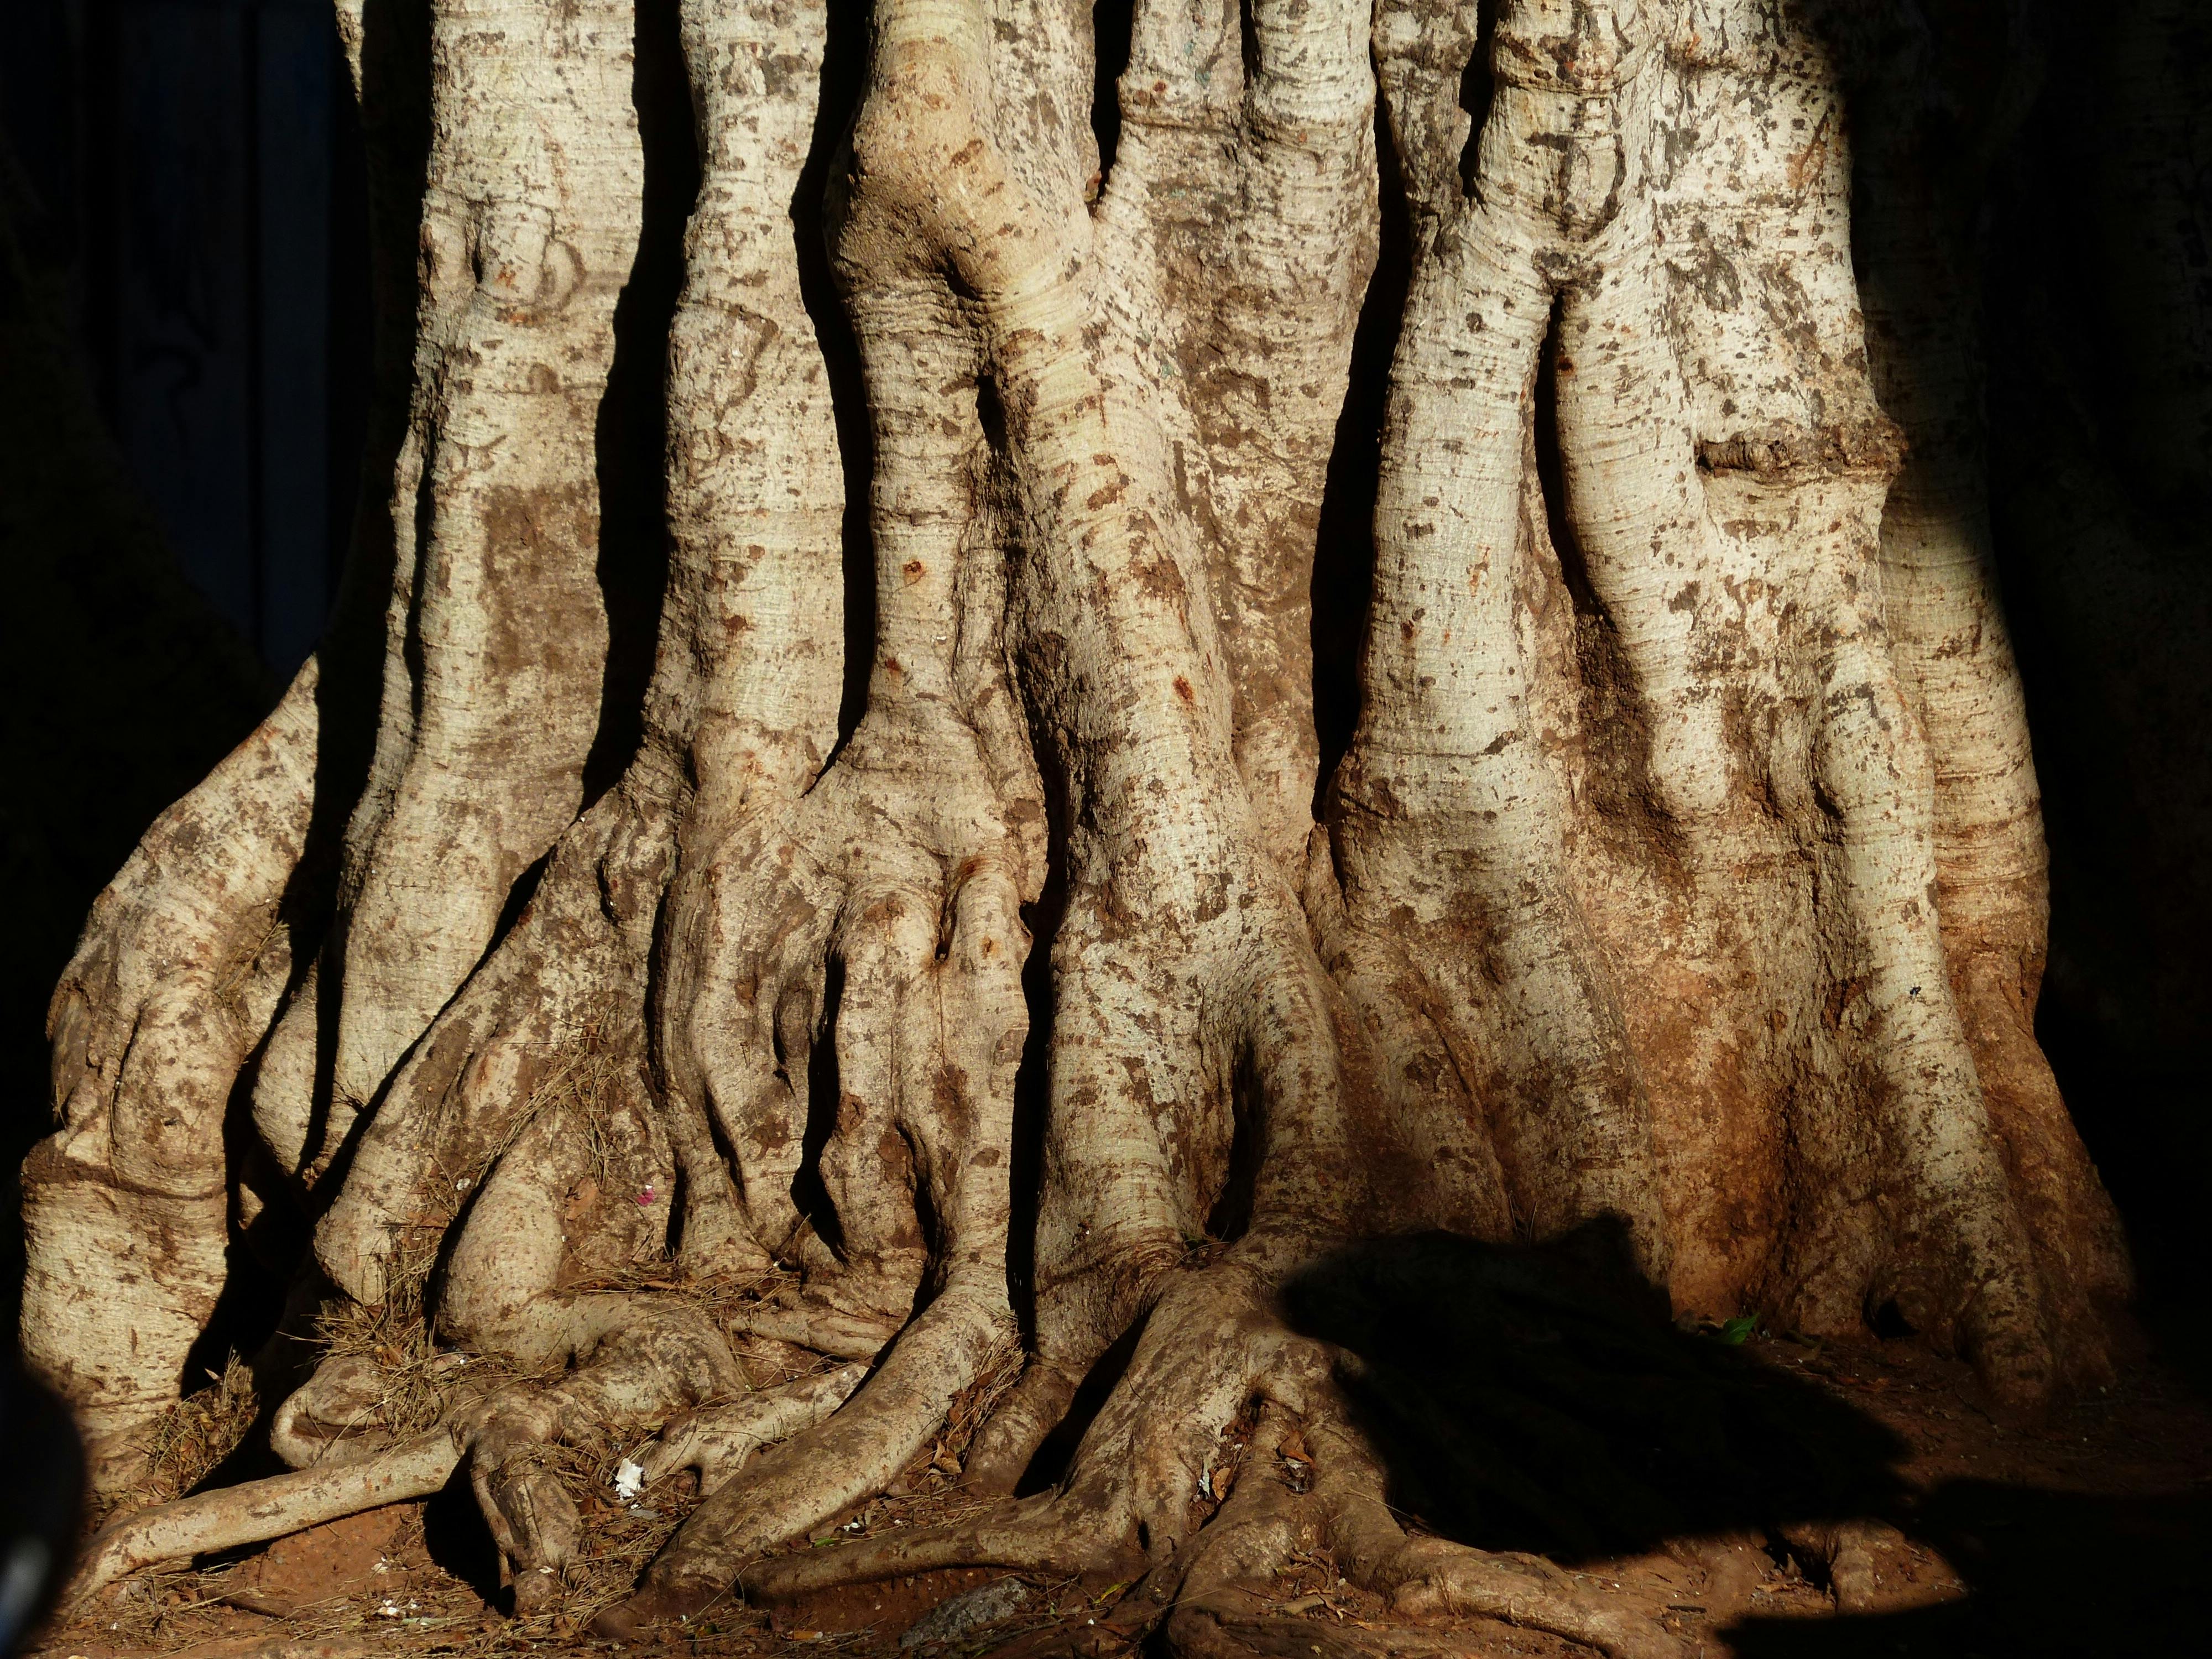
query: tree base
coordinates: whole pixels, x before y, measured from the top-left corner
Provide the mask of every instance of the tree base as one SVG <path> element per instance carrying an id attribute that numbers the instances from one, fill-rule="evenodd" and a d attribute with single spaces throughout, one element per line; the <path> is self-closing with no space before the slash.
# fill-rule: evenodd
<path id="1" fill-rule="evenodd" d="M 1869 1418 L 1899 1437 L 1869 1474 L 1899 1479 L 1891 1497 L 1859 1504 L 1855 1530 L 1808 1526 L 1709 1533 L 1634 1552 L 1566 1557 L 1565 1574 L 1617 1609 L 1638 1611 L 1683 1651 L 1858 1651 L 1903 1644 L 1908 1654 L 2089 1651 L 2115 1634 L 2112 1583 L 2142 1586 L 2126 1602 L 2127 1640 L 2182 1651 L 2183 1586 L 2212 1541 L 2212 1503 L 2166 1495 L 2212 1469 L 2212 1421 L 2173 1379 L 2132 1361 L 2099 1403 L 2069 1413 L 2062 1431 L 2025 1437 L 1996 1429 L 1978 1408 L 1978 1389 L 1966 1368 L 1902 1341 L 1811 1344 L 1755 1334 L 1737 1348 L 1711 1334 L 1681 1339 L 1724 1351 L 1853 1426 L 1841 1458 L 1861 1459 Z M 43 1634 L 32 1656 L 194 1650 L 238 1658 L 431 1652 L 481 1635 L 536 1651 L 605 1650 L 590 1628 L 593 1607 L 609 1605 L 692 1503 L 657 1484 L 641 1499 L 658 1516 L 632 1515 L 607 1483 L 623 1449 L 608 1446 L 605 1468 L 580 1461 L 564 1478 L 591 1518 L 592 1557 L 555 1607 L 515 1619 L 495 1611 L 506 1598 L 469 1531 L 466 1497 L 432 1499 L 428 1525 L 378 1526 L 362 1540 L 343 1522 L 305 1534 L 313 1549 L 126 1578 Z M 1140 1611 L 1130 1586 L 991 1569 L 947 1569 L 854 1583 L 755 1605 L 731 1596 L 676 1628 L 640 1631 L 630 1651 L 696 1651 L 750 1659 L 821 1642 L 848 1653 L 1127 1652 L 1123 1625 L 1152 1623 L 1172 1650 L 1188 1656 L 1435 1656 L 1507 1653 L 1565 1659 L 1590 1649 L 1525 1627 L 1460 1614 L 1413 1616 L 1358 1582 L 1329 1550 L 1291 1548 L 1225 1584 Z M 915 1462 L 908 1489 L 833 1518 L 769 1560 L 801 1562 L 975 1518 L 993 1504 L 960 1486 L 957 1429 Z"/>

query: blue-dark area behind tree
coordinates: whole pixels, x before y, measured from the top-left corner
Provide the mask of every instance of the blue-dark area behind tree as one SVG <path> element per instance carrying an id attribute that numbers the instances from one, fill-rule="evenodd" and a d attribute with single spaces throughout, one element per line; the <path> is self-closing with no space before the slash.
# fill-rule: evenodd
<path id="1" fill-rule="evenodd" d="M 363 188 L 352 99 L 326 0 L 16 0 L 0 21 L 0 110 L 70 287 L 72 332 L 105 421 L 187 579 L 282 677 L 313 650 L 329 606 L 356 495 L 368 337 Z"/>
<path id="2" fill-rule="evenodd" d="M 89 904 L 149 823 L 244 735 L 320 635 L 357 497 L 370 343 L 365 195 L 357 118 L 325 0 L 14 0 L 0 10 L 0 538 L 10 586 L 0 629 L 0 872 L 14 896 L 0 948 L 0 1156 L 8 1187 L 0 1234 L 0 1319 L 12 1333 L 21 1257 L 13 1191 L 16 1164 L 46 1123 L 45 1004 Z"/>

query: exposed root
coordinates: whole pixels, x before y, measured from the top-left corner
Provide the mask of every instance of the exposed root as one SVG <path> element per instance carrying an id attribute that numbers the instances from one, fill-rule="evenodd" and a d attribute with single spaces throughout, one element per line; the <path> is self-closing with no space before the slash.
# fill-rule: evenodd
<path id="1" fill-rule="evenodd" d="M 955 1396 L 999 1363 L 1012 1342 L 1002 1310 L 984 1299 L 947 1296 L 924 1313 L 848 1406 L 824 1422 L 763 1455 L 744 1480 L 727 1481 L 711 1492 L 654 1565 L 632 1616 L 658 1619 L 687 1613 L 724 1595 L 744 1563 L 853 1504 L 882 1492 L 911 1463 L 945 1421 Z"/>
<path id="2" fill-rule="evenodd" d="M 1306 1653 L 1313 1626 L 1264 1614 L 1249 1590 L 1294 1555 L 1328 1549 L 1350 1580 L 1387 1598 L 1393 1611 L 1415 1623 L 1480 1616 L 1560 1635 L 1620 1659 L 1674 1659 L 1680 1650 L 1648 1611 L 1621 1596 L 1590 1588 L 1537 1556 L 1486 1553 L 1433 1536 L 1407 1534 L 1384 1503 L 1382 1468 L 1332 1400 L 1297 1389 L 1310 1402 L 1304 1413 L 1262 1402 L 1247 1442 L 1228 1449 L 1188 1494 L 1194 1525 L 1184 1538 L 1164 1540 L 1127 1512 L 1101 1506 L 1100 1466 L 1115 1471 L 1158 1462 L 1160 1444 L 1129 1444 L 1093 1431 L 1068 1486 L 942 1528 L 772 1559 L 749 1570 L 740 1581 L 748 1598 L 772 1604 L 856 1583 L 951 1568 L 994 1567 L 1043 1577 L 1075 1576 L 1136 1583 L 1100 1623 L 1122 1641 L 1137 1641 L 1165 1620 L 1170 1647 L 1206 1656 L 1270 1651 L 1275 1638 L 1302 1632 L 1291 1652 Z M 1158 1424 L 1176 1416 L 1153 1395 L 1146 1420 Z M 1345 1652 L 1380 1650 L 1351 1639 Z"/>
<path id="3" fill-rule="evenodd" d="M 1085 1437 L 1076 1472 L 1059 1492 L 1000 1503 L 947 1527 L 874 1538 L 836 1550 L 770 1558 L 747 1569 L 739 1580 L 747 1595 L 775 1601 L 845 1583 L 952 1567 L 993 1566 L 1049 1575 L 1130 1581 L 1175 1560 L 1217 1469 L 1229 1470 L 1222 1445 L 1260 1390 L 1299 1401 L 1326 1379 L 1326 1362 L 1317 1346 L 1292 1336 L 1268 1315 L 1261 1281 L 1242 1263 L 1224 1261 L 1173 1282 L 1151 1316 L 1127 1375 Z M 685 1610 L 681 1601 L 649 1592 L 634 1609 L 639 1617 L 655 1618 Z M 1007 1402 L 1022 1408 L 1018 1388 Z"/>
<path id="4" fill-rule="evenodd" d="M 308 1382 L 286 1397 L 271 1416 L 270 1448 L 288 1464 L 299 1469 L 329 1462 L 350 1462 L 427 1430 L 441 1417 L 445 1401 L 431 1366 L 389 1365 L 384 1355 L 337 1354 L 325 1359 Z M 441 1357 L 457 1363 L 459 1355 Z"/>
<path id="5" fill-rule="evenodd" d="M 1252 1653 L 1305 1654 L 1322 1638 L 1322 1653 L 1403 1652 L 1405 1644 L 1268 1614 L 1251 1591 L 1290 1556 L 1327 1547 L 1349 1580 L 1388 1596 L 1393 1612 L 1416 1621 L 1478 1615 L 1567 1637 L 1621 1659 L 1671 1659 L 1679 1650 L 1653 1620 L 1615 1598 L 1587 1589 L 1539 1557 L 1490 1554 L 1431 1537 L 1408 1538 L 1382 1500 L 1382 1476 L 1364 1447 L 1323 1408 L 1298 1426 L 1280 1411 L 1263 1410 L 1236 1488 L 1203 1533 L 1175 1592 L 1164 1635 L 1170 1650 L 1200 1659 L 1241 1659 Z"/>
<path id="6" fill-rule="evenodd" d="M 830 1371 L 803 1377 L 732 1403 L 699 1408 L 669 1424 L 659 1438 L 637 1459 L 646 1483 L 655 1482 L 686 1468 L 696 1474 L 702 1497 L 710 1497 L 728 1481 L 757 1450 L 813 1426 L 844 1404 L 866 1375 L 866 1366 L 853 1362 Z"/>
<path id="7" fill-rule="evenodd" d="M 1141 1563 L 1141 1556 L 1115 1552 L 1056 1524 L 1065 1509 L 1054 1493 L 1006 1502 L 985 1514 L 936 1528 L 872 1539 L 836 1549 L 773 1558 L 745 1571 L 738 1582 L 748 1598 L 770 1606 L 842 1585 L 956 1567 L 993 1567 L 1043 1575 L 1093 1575 Z M 631 1610 L 642 1620 L 667 1616 L 668 1603 L 642 1598 Z"/>
<path id="8" fill-rule="evenodd" d="M 818 1305 L 810 1306 L 800 1297 L 787 1297 L 763 1303 L 734 1316 L 732 1326 L 747 1334 L 805 1348 L 834 1358 L 854 1361 L 873 1361 L 898 1335 L 903 1322 L 875 1315 Z"/>
<path id="9" fill-rule="evenodd" d="M 1325 1509 L 1330 1544 L 1348 1577 L 1389 1596 L 1393 1609 L 1416 1621 L 1480 1615 L 1547 1632 L 1587 1644 L 1618 1659 L 1674 1659 L 1680 1649 L 1646 1613 L 1604 1594 L 1584 1588 L 1565 1572 L 1536 1555 L 1483 1552 L 1433 1536 L 1408 1536 L 1383 1501 L 1382 1473 L 1348 1426 L 1324 1422 L 1310 1425 L 1308 1443 L 1315 1448 L 1318 1474 L 1316 1493 Z"/>
<path id="10" fill-rule="evenodd" d="M 427 1497 L 441 1489 L 459 1462 L 462 1449 L 453 1435 L 439 1429 L 357 1462 L 297 1471 L 163 1504 L 111 1524 L 93 1539 L 82 1563 L 60 1598 L 64 1607 L 74 1605 L 120 1577 L 149 1566 L 271 1539 L 384 1504 Z"/>
<path id="11" fill-rule="evenodd" d="M 1233 1458 L 1223 1451 L 1258 1389 L 1297 1399 L 1326 1377 L 1318 1346 L 1293 1336 L 1267 1316 L 1262 1284 L 1247 1266 L 1225 1261 L 1173 1282 L 1149 1320 L 1129 1374 L 1086 1437 L 1079 1474 L 1060 1492 L 997 1504 L 946 1527 L 873 1538 L 838 1550 L 775 1557 L 748 1568 L 739 1580 L 747 1595 L 775 1601 L 844 1583 L 951 1567 L 996 1566 L 1056 1577 L 1127 1582 L 1175 1560 L 1198 1515 L 1233 1480 Z M 659 1569 L 653 1584 L 632 1610 L 641 1619 L 685 1612 L 685 1601 L 659 1592 Z M 1023 1408 L 1024 1391 L 1017 1388 L 1002 1407 Z"/>
<path id="12" fill-rule="evenodd" d="M 566 1330 L 560 1346 L 532 1376 L 496 1355 L 470 1361 L 453 1352 L 413 1359 L 390 1346 L 333 1353 L 273 1414 L 270 1443 L 298 1471 L 143 1510 L 104 1532 L 70 1594 L 74 1600 L 147 1565 L 266 1540 L 386 1504 L 439 1491 L 465 1455 L 478 1505 L 513 1576 L 519 1612 L 548 1607 L 587 1556 L 572 1463 L 611 1462 L 610 1431 L 673 1421 L 675 1432 L 648 1454 L 656 1477 L 685 1466 L 700 1470 L 710 1495 L 754 1449 L 819 1421 L 848 1396 L 865 1374 L 859 1364 L 802 1376 L 752 1395 L 747 1373 L 706 1310 L 693 1300 L 586 1291 L 550 1310 Z"/>
<path id="13" fill-rule="evenodd" d="M 967 1484 L 980 1492 L 1011 1496 L 1042 1443 L 1067 1413 L 1080 1381 L 1063 1367 L 1041 1357 L 1031 1361 L 996 1410 L 977 1432 L 963 1469 Z"/>

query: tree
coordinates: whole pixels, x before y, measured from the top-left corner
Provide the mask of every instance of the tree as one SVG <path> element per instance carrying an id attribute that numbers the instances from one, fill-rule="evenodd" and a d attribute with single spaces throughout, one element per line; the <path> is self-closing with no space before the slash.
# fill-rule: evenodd
<path id="1" fill-rule="evenodd" d="M 1678 1315 L 1848 1332 L 1881 1312 L 1967 1354 L 2009 1408 L 2107 1373 L 2099 1306 L 2127 1289 L 2118 1229 L 2032 1035 L 2045 908 L 2036 792 L 1981 503 L 1968 231 L 1974 176 L 2018 89 L 1947 73 L 1956 40 L 1908 8 L 1747 0 L 1147 0 L 1120 40 L 1066 0 L 880 0 L 866 21 L 800 0 L 339 6 L 372 148 L 384 321 L 372 502 L 330 640 L 258 732 L 157 823 L 96 907 L 52 1013 L 58 1129 L 27 1165 L 26 1350 L 83 1414 L 104 1495 L 126 1493 L 239 1258 L 291 1284 L 283 1333 L 315 1338 L 269 1425 L 289 1473 L 118 1519 L 81 1583 L 437 1488 L 464 1462 L 526 1610 L 557 1598 L 583 1527 L 548 1448 L 665 1424 L 644 1473 L 696 1472 L 704 1493 L 622 1619 L 839 1581 L 963 1565 L 1170 1576 L 1185 1601 L 1306 1526 L 1405 1609 L 1494 1613 L 1628 1654 L 1667 1650 L 1657 1631 L 1536 1565 L 1403 1532 L 1333 1349 L 1294 1316 L 1298 1276 L 1352 1242 L 1438 1228 L 1488 1241 L 1613 1235 Z M 1356 724 L 1323 775 L 1310 645 L 1316 544 L 1382 212 L 1401 199 L 1410 257 L 1382 418 Z M 980 1413 L 964 1479 L 1008 1493 L 1116 1344 L 1134 1346 L 1059 1483 L 944 1528 L 792 1557 L 765 1553 L 897 1481 L 955 1411 Z M 1308 1450 L 1311 1490 L 1211 1479 L 1228 1432 Z M 696 181 L 683 165 L 678 40 L 696 129 Z M 689 198 L 678 293 L 664 229 Z"/>

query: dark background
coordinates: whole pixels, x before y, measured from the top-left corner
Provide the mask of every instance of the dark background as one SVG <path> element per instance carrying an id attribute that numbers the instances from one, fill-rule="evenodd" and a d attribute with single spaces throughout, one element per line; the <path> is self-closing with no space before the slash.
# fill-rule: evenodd
<path id="1" fill-rule="evenodd" d="M 247 730 L 320 632 L 357 492 L 371 351 L 365 197 L 358 123 L 326 0 L 4 0 L 0 5 L 0 1164 L 11 1170 L 45 1122 L 43 1005 L 88 905 L 149 821 Z M 1980 216 L 1992 499 L 2000 569 L 2026 681 L 2053 858 L 2051 955 L 2039 1028 L 2088 1145 L 2126 1214 L 2143 1275 L 2147 1321 L 2172 1357 L 2201 1369 L 2212 1254 L 2212 1123 L 2204 1044 L 2212 1020 L 2212 9 L 2199 0 L 2116 0 L 2068 27 L 2034 106 L 1993 170 Z M 1361 352 L 1340 466 L 1371 453 L 1388 343 Z M 1329 605 L 1316 632 L 1325 681 L 1349 667 L 1358 608 Z M 13 1224 L 0 1242 L 0 1314 L 15 1293 Z M 1364 540 L 1323 557 L 1358 564 Z"/>
<path id="2" fill-rule="evenodd" d="M 365 195 L 357 119 L 328 0 L 11 0 L 0 12 L 0 107 L 25 185 L 44 210 L 46 253 L 67 267 L 82 365 L 125 467 L 188 580 L 281 679 L 312 652 L 329 608 L 356 488 L 369 334 Z"/>

